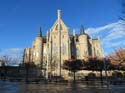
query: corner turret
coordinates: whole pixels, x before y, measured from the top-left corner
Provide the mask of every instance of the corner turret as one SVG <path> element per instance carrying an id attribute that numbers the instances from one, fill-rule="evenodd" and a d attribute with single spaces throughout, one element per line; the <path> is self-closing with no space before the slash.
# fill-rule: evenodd
<path id="1" fill-rule="evenodd" d="M 43 44 L 42 31 L 40 26 L 39 32 L 37 36 L 33 42 L 32 47 L 32 59 L 36 66 L 37 64 L 40 68 L 42 66 L 43 52 Z"/>
<path id="2" fill-rule="evenodd" d="M 85 34 L 84 28 L 82 24 L 80 30 L 80 35 Z"/>
<path id="3" fill-rule="evenodd" d="M 38 35 L 38 37 L 42 37 L 42 34 L 41 27 L 40 27 Z"/>

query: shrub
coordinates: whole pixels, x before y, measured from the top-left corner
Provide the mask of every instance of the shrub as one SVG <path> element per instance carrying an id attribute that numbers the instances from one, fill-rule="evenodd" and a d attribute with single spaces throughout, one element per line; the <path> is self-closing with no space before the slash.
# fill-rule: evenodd
<path id="1" fill-rule="evenodd" d="M 123 76 L 123 74 L 121 72 L 115 71 L 112 73 L 112 77 L 115 78 L 122 78 Z"/>

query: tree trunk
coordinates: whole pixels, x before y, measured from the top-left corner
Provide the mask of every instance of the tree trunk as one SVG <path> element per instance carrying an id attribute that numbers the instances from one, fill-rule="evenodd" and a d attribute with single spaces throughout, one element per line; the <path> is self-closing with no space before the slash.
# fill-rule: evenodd
<path id="1" fill-rule="evenodd" d="M 103 83 L 102 72 L 102 70 L 100 70 L 100 79 L 102 85 Z"/>
<path id="2" fill-rule="evenodd" d="M 26 68 L 26 82 L 28 82 L 29 70 L 29 68 Z"/>
<path id="3" fill-rule="evenodd" d="M 75 70 L 73 73 L 74 73 L 74 84 L 76 81 L 75 74 Z"/>
<path id="4" fill-rule="evenodd" d="M 7 72 L 7 68 L 8 67 L 4 66 L 4 75 L 3 73 L 4 77 L 3 75 L 4 79 L 5 80 L 6 80 Z"/>

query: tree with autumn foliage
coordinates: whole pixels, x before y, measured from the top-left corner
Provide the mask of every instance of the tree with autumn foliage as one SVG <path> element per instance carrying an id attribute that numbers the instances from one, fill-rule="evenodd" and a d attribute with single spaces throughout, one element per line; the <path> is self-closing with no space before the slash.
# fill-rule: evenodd
<path id="1" fill-rule="evenodd" d="M 120 49 L 116 49 L 113 53 L 108 56 L 109 60 L 110 58 L 111 63 L 115 68 L 117 70 L 125 70 L 125 49 L 121 48 Z"/>
<path id="2" fill-rule="evenodd" d="M 84 64 L 84 60 L 76 59 L 73 57 L 71 59 L 67 60 L 64 61 L 63 65 L 63 69 L 69 70 L 69 71 L 73 72 L 74 78 L 74 83 L 75 81 L 75 73 L 78 71 L 83 69 Z"/>

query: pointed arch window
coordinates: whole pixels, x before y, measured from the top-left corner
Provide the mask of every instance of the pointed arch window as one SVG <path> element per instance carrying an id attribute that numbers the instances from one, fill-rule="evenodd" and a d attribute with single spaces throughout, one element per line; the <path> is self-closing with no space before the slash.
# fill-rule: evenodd
<path id="1" fill-rule="evenodd" d="M 58 30 L 58 25 L 57 23 L 55 30 Z"/>
<path id="2" fill-rule="evenodd" d="M 81 56 L 79 54 L 80 52 L 78 46 L 76 49 L 77 57 Z"/>
<path id="3" fill-rule="evenodd" d="M 33 45 L 34 50 L 35 48 L 35 46 Z"/>
<path id="4" fill-rule="evenodd" d="M 62 27 L 61 23 L 60 26 L 60 30 L 63 30 Z"/>
<path id="5" fill-rule="evenodd" d="M 64 43 L 62 43 L 62 47 L 61 48 L 63 56 L 66 52 L 66 47 Z"/>
<path id="6" fill-rule="evenodd" d="M 62 35 L 62 38 L 64 38 L 64 35 Z"/>
<path id="7" fill-rule="evenodd" d="M 54 39 L 56 39 L 56 35 L 54 35 Z"/>

